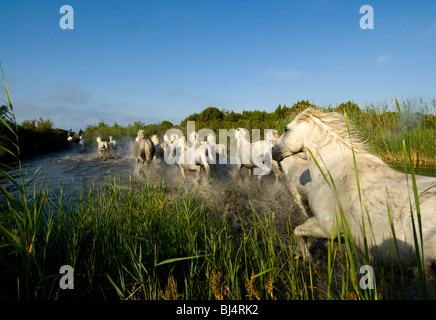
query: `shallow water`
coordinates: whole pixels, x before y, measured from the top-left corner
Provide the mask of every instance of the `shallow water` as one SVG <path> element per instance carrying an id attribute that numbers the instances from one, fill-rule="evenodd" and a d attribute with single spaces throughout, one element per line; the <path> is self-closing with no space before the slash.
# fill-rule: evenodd
<path id="1" fill-rule="evenodd" d="M 294 208 L 292 202 L 282 182 L 276 182 L 273 172 L 262 178 L 263 183 L 259 184 L 256 176 L 248 177 L 248 170 L 242 167 L 239 177 L 235 177 L 235 165 L 211 165 L 211 176 L 212 180 L 209 184 L 204 178 L 204 171 L 200 172 L 202 177 L 198 183 L 196 172 L 187 172 L 184 181 L 178 165 L 167 165 L 159 161 L 153 162 L 148 170 L 144 170 L 152 185 L 164 181 L 166 190 L 176 196 L 180 190 L 189 190 L 195 192 L 201 200 L 213 205 L 223 208 L 224 212 L 233 213 L 243 217 L 251 216 L 253 207 L 259 213 L 275 212 L 278 224 L 285 226 Z M 52 194 L 60 194 L 61 190 L 64 199 L 70 196 L 74 199 L 76 192 L 82 189 L 84 185 L 89 187 L 102 185 L 110 178 L 118 176 L 127 178 L 132 177 L 137 183 L 145 180 L 139 173 L 139 168 L 132 153 L 133 142 L 127 141 L 114 154 L 114 158 L 104 161 L 95 148 L 82 153 L 78 148 L 37 157 L 24 162 L 22 166 L 28 177 L 37 177 L 36 188 L 43 184 Z M 15 189 L 11 183 L 3 178 L 0 183 L 13 193 Z M 8 172 L 19 182 L 19 169 Z M 33 188 L 28 188 L 28 193 L 33 192 Z M 299 222 L 300 218 L 296 217 L 295 223 Z"/>
<path id="2" fill-rule="evenodd" d="M 423 175 L 436 177 L 436 166 L 424 165 L 422 165 L 415 168 L 414 167 L 415 174 L 419 175 Z M 391 166 L 396 170 L 401 172 L 405 172 L 405 167 L 403 166 L 399 166 L 398 164 Z M 410 168 L 408 168 L 408 173 L 410 173 Z"/>
<path id="3" fill-rule="evenodd" d="M 52 153 L 45 155 L 32 158 L 23 162 L 22 167 L 30 181 L 32 177 L 36 178 L 38 188 L 41 183 L 48 188 L 51 192 L 58 193 L 61 189 L 64 194 L 71 194 L 79 189 L 85 184 L 93 182 L 96 183 L 105 181 L 107 178 L 128 173 L 135 168 L 135 162 L 130 148 L 127 146 L 119 149 L 114 155 L 114 159 L 104 161 L 96 150 L 90 150 L 83 152 L 76 148 L 64 151 Z M 14 165 L 17 169 L 7 172 L 20 183 L 18 166 Z M 2 176 L 0 183 L 8 189 L 12 191 L 12 184 Z"/>

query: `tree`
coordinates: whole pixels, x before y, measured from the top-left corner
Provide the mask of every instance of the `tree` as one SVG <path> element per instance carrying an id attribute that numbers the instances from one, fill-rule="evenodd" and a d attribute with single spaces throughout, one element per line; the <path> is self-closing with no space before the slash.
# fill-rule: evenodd
<path id="1" fill-rule="evenodd" d="M 36 121 L 36 131 L 39 132 L 47 132 L 54 128 L 53 127 L 54 123 L 49 119 L 45 120 L 41 117 L 37 120 Z"/>
<path id="2" fill-rule="evenodd" d="M 24 120 L 21 124 L 22 127 L 26 130 L 35 130 L 36 128 L 36 119 L 31 119 L 33 120 Z"/>

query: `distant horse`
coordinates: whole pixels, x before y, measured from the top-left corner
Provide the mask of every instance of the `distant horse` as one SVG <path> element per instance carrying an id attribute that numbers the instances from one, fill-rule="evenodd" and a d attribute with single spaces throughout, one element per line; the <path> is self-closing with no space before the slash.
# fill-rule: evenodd
<path id="1" fill-rule="evenodd" d="M 272 145 L 271 141 L 263 140 L 250 143 L 249 138 L 249 133 L 247 129 L 237 128 L 235 131 L 235 137 L 237 144 L 237 167 L 236 172 L 239 173 L 242 166 L 246 167 L 249 171 L 249 176 L 253 175 L 252 174 L 252 170 L 258 168 L 262 171 L 259 172 L 258 178 L 259 184 L 263 176 L 270 173 L 272 167 L 268 167 L 264 162 L 269 162 L 272 166 L 271 151 Z"/>
<path id="2" fill-rule="evenodd" d="M 185 171 L 196 171 L 197 175 L 198 181 L 200 180 L 201 168 L 204 168 L 207 177 L 210 182 L 211 180 L 210 173 L 209 158 L 211 151 L 210 146 L 206 144 L 194 143 L 194 146 L 188 147 L 185 137 L 181 137 L 176 139 L 175 144 L 176 148 L 179 155 L 176 161 L 180 168 L 184 180 L 185 178 Z"/>
<path id="3" fill-rule="evenodd" d="M 213 163 L 219 163 L 219 159 L 227 159 L 227 146 L 224 144 L 216 144 L 216 140 L 214 135 L 210 132 L 207 137 L 207 144 L 209 144 L 211 148 L 212 154 L 212 156 L 215 155 L 215 162 Z"/>
<path id="4" fill-rule="evenodd" d="M 79 141 L 78 143 L 81 151 L 85 151 L 86 149 L 86 144 L 87 144 L 85 139 L 84 138 L 83 134 L 79 136 Z"/>
<path id="5" fill-rule="evenodd" d="M 135 138 L 135 142 L 137 142 L 141 140 L 142 139 L 144 139 L 144 130 L 138 130 L 137 137 Z"/>
<path id="6" fill-rule="evenodd" d="M 86 142 L 84 138 L 83 132 L 79 135 L 75 135 L 74 131 L 68 134 L 67 141 L 72 142 L 70 143 L 76 144 L 80 147 L 80 151 L 85 151 L 86 147 Z"/>
<path id="7" fill-rule="evenodd" d="M 151 140 L 143 138 L 135 142 L 133 149 L 133 154 L 136 159 L 136 163 L 141 163 L 141 167 L 140 170 L 144 169 L 143 168 L 144 163 L 147 162 L 147 168 L 149 167 L 152 160 L 156 152 L 155 147 L 152 141 Z"/>
<path id="8" fill-rule="evenodd" d="M 102 142 L 101 137 L 97 137 L 96 140 L 98 145 L 97 147 L 100 154 L 104 159 L 105 161 L 110 158 L 113 158 L 111 152 L 110 147 L 107 141 L 103 141 Z"/>
<path id="9" fill-rule="evenodd" d="M 110 136 L 109 139 L 109 145 L 112 151 L 113 150 L 117 150 L 118 146 L 117 141 L 112 138 L 114 137 Z"/>
<path id="10" fill-rule="evenodd" d="M 366 245 L 371 258 L 382 259 L 392 258 L 397 262 L 408 265 L 416 265 L 416 260 L 412 221 L 418 226 L 410 174 L 407 183 L 405 175 L 389 167 L 378 157 L 369 152 L 366 145 L 359 139 L 352 124 L 348 130 L 343 114 L 324 112 L 310 108 L 302 112 L 290 123 L 285 127 L 285 131 L 273 149 L 273 158 L 278 161 L 302 151 L 306 152 L 312 183 L 309 194 L 309 206 L 314 216 L 310 218 L 303 224 L 295 228 L 294 233 L 303 251 L 310 257 L 302 237 L 307 236 L 330 238 L 348 234 L 348 230 L 358 248 L 364 252 Z M 416 175 L 422 224 L 422 245 L 418 234 L 419 249 L 423 244 L 424 252 L 424 266 L 428 272 L 436 258 L 436 178 Z M 355 156 L 359 182 L 356 181 L 353 154 Z M 321 172 L 315 164 L 316 159 L 325 176 Z M 395 238 L 391 230 L 395 229 Z M 411 196 L 412 204 L 408 203 Z M 360 195 L 358 189 L 358 183 L 360 187 Z M 346 221 L 347 228 L 343 227 Z"/>
<path id="11" fill-rule="evenodd" d="M 160 159 L 161 163 L 165 163 L 165 152 L 167 148 L 167 143 L 165 142 L 160 143 L 157 135 L 153 135 L 151 138 L 151 142 L 152 141 L 154 145 L 156 150 L 154 158 L 156 164 L 157 159 Z"/>

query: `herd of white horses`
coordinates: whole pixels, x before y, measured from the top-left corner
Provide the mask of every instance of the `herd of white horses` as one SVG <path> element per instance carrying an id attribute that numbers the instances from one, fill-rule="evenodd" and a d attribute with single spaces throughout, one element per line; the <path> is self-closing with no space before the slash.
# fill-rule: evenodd
<path id="1" fill-rule="evenodd" d="M 329 239 L 344 236 L 351 236 L 358 249 L 368 252 L 372 258 L 384 261 L 392 259 L 397 263 L 411 267 L 417 264 L 417 249 L 427 272 L 435 270 L 436 252 L 436 178 L 415 175 L 418 199 L 415 199 L 411 176 L 392 169 L 377 156 L 368 151 L 367 145 L 360 140 L 352 124 L 347 125 L 343 114 L 308 108 L 287 125 L 281 137 L 273 129 L 265 134 L 265 140 L 250 142 L 247 130 L 239 128 L 233 132 L 236 143 L 235 161 L 237 172 L 244 166 L 258 176 L 260 183 L 263 176 L 273 170 L 276 178 L 283 178 L 285 185 L 297 207 L 305 217 L 307 221 L 293 229 L 300 251 L 310 260 L 310 254 L 302 237 L 307 236 Z M 228 152 L 227 144 L 216 144 L 214 134 L 208 134 L 206 141 L 198 138 L 198 133 L 192 132 L 187 138 L 177 134 L 165 134 L 161 143 L 156 135 L 149 139 L 145 138 L 143 130 L 139 130 L 133 149 L 133 154 L 141 168 L 146 162 L 148 167 L 154 158 L 166 163 L 178 165 L 184 178 L 186 171 L 196 171 L 199 177 L 203 168 L 210 183 L 210 163 L 226 161 Z M 99 153 L 105 157 L 110 157 L 111 149 L 116 148 L 116 140 L 106 142 L 97 137 Z M 310 209 L 306 211 L 303 200 L 307 201 Z"/>

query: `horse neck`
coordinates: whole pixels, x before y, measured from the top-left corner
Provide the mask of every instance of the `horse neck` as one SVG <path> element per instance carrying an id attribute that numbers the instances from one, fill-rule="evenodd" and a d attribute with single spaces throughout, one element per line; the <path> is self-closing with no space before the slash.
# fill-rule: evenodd
<path id="1" fill-rule="evenodd" d="M 353 154 L 351 150 L 333 138 L 332 137 L 328 143 L 320 143 L 316 141 L 312 141 L 305 144 L 307 148 L 305 149 L 310 149 L 314 157 L 320 166 L 323 170 L 327 169 L 331 172 L 341 171 L 346 164 L 352 163 Z M 309 161 L 309 167 L 311 171 L 311 175 L 313 173 L 319 172 L 319 170 L 315 164 L 310 154 L 308 152 L 307 157 Z"/>

